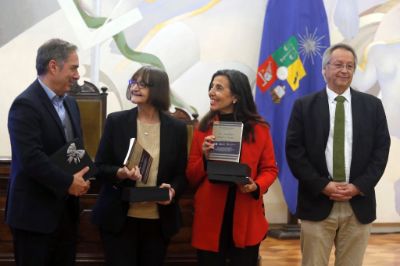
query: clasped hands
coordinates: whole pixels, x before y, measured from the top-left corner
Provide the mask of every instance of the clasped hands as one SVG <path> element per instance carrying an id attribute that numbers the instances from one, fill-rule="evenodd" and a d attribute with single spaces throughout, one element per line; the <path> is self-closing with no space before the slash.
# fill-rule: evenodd
<path id="1" fill-rule="evenodd" d="M 353 197 L 359 194 L 360 194 L 360 190 L 357 187 L 350 183 L 343 183 L 331 181 L 326 186 L 323 190 L 322 192 L 326 195 L 332 200 L 337 201 L 347 201 L 351 199 Z"/>

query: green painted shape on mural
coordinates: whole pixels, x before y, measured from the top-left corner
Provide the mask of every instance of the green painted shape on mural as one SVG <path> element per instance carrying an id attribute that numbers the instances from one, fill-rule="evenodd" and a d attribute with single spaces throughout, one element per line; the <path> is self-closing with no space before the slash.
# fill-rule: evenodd
<path id="1" fill-rule="evenodd" d="M 127 58 L 133 61 L 145 64 L 149 64 L 157 67 L 161 69 L 166 70 L 160 59 L 156 56 L 148 53 L 138 52 L 135 51 L 128 46 L 124 33 L 121 32 L 113 36 L 113 38 L 120 52 Z M 106 22 L 106 18 L 102 17 L 93 17 L 88 15 L 84 11 L 79 5 L 78 0 L 73 0 L 79 12 L 86 24 L 90 28 L 98 28 L 102 26 Z"/>
<path id="2" fill-rule="evenodd" d="M 127 58 L 133 61 L 145 64 L 149 64 L 157 67 L 165 71 L 165 68 L 160 59 L 154 55 L 148 53 L 138 52 L 135 51 L 128 46 L 124 33 L 121 32 L 113 36 L 114 41 L 116 42 L 118 48 L 123 55 Z M 90 28 L 98 28 L 102 26 L 106 22 L 106 18 L 102 17 L 93 17 L 86 14 L 80 6 L 78 0 L 74 0 L 75 5 L 86 24 Z M 198 113 L 196 109 L 192 106 L 186 103 L 171 91 L 171 103 L 176 106 L 184 108 L 189 111 L 193 114 Z"/>
<path id="3" fill-rule="evenodd" d="M 298 57 L 298 46 L 297 39 L 293 36 L 291 36 L 288 41 L 287 41 L 272 54 L 272 56 L 279 66 L 283 66 L 287 67 L 294 63 Z"/>

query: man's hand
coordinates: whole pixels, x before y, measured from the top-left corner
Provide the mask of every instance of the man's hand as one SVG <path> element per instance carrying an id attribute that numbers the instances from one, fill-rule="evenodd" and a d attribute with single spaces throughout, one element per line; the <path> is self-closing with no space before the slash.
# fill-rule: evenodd
<path id="1" fill-rule="evenodd" d="M 346 183 L 348 184 L 341 184 L 339 185 L 339 189 L 342 195 L 348 196 L 352 198 L 353 197 L 360 194 L 360 190 L 357 187 L 350 183 Z"/>
<path id="2" fill-rule="evenodd" d="M 331 194 L 337 193 L 337 187 L 338 183 L 332 181 L 330 182 L 329 182 L 323 190 L 322 193 L 329 197 L 331 196 Z"/>
<path id="3" fill-rule="evenodd" d="M 347 201 L 349 200 L 360 193 L 359 189 L 357 187 L 350 183 L 340 183 L 331 181 L 328 184 L 323 190 L 322 192 L 326 195 L 332 200 L 337 201 Z"/>
<path id="4" fill-rule="evenodd" d="M 87 193 L 90 187 L 90 181 L 85 181 L 83 178 L 84 174 L 85 174 L 89 171 L 89 167 L 87 166 L 86 166 L 78 172 L 73 175 L 73 181 L 68 190 L 68 192 L 70 195 L 77 196 L 77 197 Z"/>

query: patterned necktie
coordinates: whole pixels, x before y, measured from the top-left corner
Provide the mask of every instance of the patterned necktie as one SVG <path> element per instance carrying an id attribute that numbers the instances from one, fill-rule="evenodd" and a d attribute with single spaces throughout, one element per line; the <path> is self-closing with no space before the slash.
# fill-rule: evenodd
<path id="1" fill-rule="evenodd" d="M 346 180 L 345 171 L 345 156 L 344 152 L 345 124 L 344 102 L 346 99 L 342 96 L 338 96 L 335 98 L 336 102 L 336 107 L 334 125 L 333 148 L 333 180 L 337 182 L 343 182 Z"/>

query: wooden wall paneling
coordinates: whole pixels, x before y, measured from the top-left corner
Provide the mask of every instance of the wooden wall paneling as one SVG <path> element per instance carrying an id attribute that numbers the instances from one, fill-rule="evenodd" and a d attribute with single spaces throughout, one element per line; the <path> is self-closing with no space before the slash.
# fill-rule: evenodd
<path id="1" fill-rule="evenodd" d="M 9 173 L 10 175 L 10 168 L 11 158 L 0 158 L 0 265 L 8 266 L 9 265 L 14 265 L 14 261 L 12 240 L 12 236 L 9 228 L 4 222 L 5 214 L 5 205 L 7 192 Z"/>

